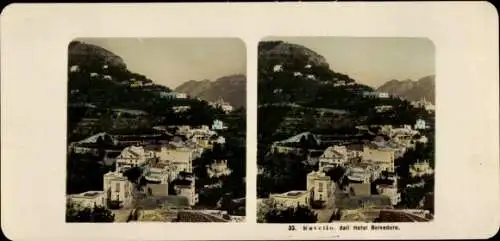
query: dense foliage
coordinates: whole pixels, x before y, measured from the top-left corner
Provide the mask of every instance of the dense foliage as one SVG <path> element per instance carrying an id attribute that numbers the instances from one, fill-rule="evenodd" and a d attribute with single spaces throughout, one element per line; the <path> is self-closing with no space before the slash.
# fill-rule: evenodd
<path id="1" fill-rule="evenodd" d="M 68 202 L 66 208 L 66 222 L 114 222 L 114 214 L 110 210 L 106 208 L 101 206 L 97 206 L 93 208 L 86 207 L 82 208 L 72 202 Z"/>
<path id="2" fill-rule="evenodd" d="M 317 215 L 310 209 L 306 207 L 300 206 L 295 208 L 291 207 L 283 210 L 274 208 L 269 210 L 265 215 L 265 219 L 267 223 L 313 223 L 317 222 Z"/>
<path id="3" fill-rule="evenodd" d="M 91 190 L 103 190 L 103 175 L 108 172 L 112 170 L 112 167 L 106 166 L 100 163 L 98 157 L 91 155 L 84 155 L 80 154 L 70 153 L 67 158 L 67 173 L 66 190 L 67 194 L 79 193 Z"/>

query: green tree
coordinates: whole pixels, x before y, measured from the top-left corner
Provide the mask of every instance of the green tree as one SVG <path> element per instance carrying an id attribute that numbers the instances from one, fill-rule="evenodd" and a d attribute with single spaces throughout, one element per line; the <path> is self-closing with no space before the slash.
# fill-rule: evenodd
<path id="1" fill-rule="evenodd" d="M 83 208 L 73 202 L 69 201 L 66 207 L 66 222 L 114 222 L 114 214 L 108 209 L 102 206 L 96 206 L 92 208 L 86 207 Z"/>
<path id="2" fill-rule="evenodd" d="M 335 166 L 335 167 L 331 169 L 326 172 L 326 175 L 330 177 L 334 182 L 339 183 L 340 183 L 341 179 L 343 178 L 346 171 L 342 166 Z"/>
<path id="3" fill-rule="evenodd" d="M 130 181 L 134 183 L 139 183 L 139 178 L 141 178 L 143 173 L 143 169 L 141 167 L 135 166 L 137 167 L 133 167 L 127 170 L 123 173 L 128 179 Z"/>
<path id="4" fill-rule="evenodd" d="M 317 223 L 317 215 L 310 209 L 306 207 L 302 206 L 297 207 L 290 207 L 286 209 L 278 209 L 274 208 L 269 210 L 265 216 L 265 219 L 267 223 Z"/>

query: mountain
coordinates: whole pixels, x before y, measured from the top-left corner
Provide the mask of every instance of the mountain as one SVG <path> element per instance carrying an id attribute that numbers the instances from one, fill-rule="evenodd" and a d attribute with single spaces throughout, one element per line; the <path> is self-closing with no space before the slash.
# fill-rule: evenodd
<path id="1" fill-rule="evenodd" d="M 78 140 L 97 133 L 105 131 L 135 132 L 144 128 L 149 129 L 155 125 L 175 125 L 179 124 L 196 125 L 210 125 L 216 117 L 225 120 L 219 116 L 220 112 L 212 107 L 205 101 L 199 101 L 195 99 L 172 99 L 163 97 L 164 93 L 171 91 L 168 87 L 156 84 L 146 76 L 139 73 L 131 72 L 121 57 L 101 47 L 83 42 L 75 41 L 69 44 L 68 55 L 68 84 L 67 95 L 68 103 L 67 107 L 68 111 L 68 141 Z M 180 105 L 190 106 L 190 110 L 177 114 L 172 107 Z"/>
<path id="2" fill-rule="evenodd" d="M 296 65 L 296 67 L 304 67 L 303 64 L 309 64 L 313 66 L 321 66 L 326 68 L 330 68 L 324 57 L 317 53 L 303 46 L 297 44 L 282 42 L 284 41 L 264 41 L 259 43 L 259 60 L 266 59 L 264 60 L 279 63 L 286 59 L 287 65 L 291 67 L 291 66 Z"/>
<path id="3" fill-rule="evenodd" d="M 122 58 L 107 50 L 101 47 L 94 45 L 78 41 L 73 41 L 68 45 L 69 59 L 69 65 L 71 66 L 76 65 L 88 67 L 97 67 L 96 64 L 103 65 L 107 65 L 114 68 L 125 69 L 127 67 Z"/>
<path id="4" fill-rule="evenodd" d="M 376 92 L 386 92 L 392 95 L 404 98 L 410 101 L 420 100 L 424 98 L 429 101 L 433 103 L 435 102 L 435 75 L 431 75 L 422 78 L 417 81 L 407 80 L 400 81 L 398 80 L 391 80 L 387 82 L 381 86 L 377 88 Z"/>
<path id="5" fill-rule="evenodd" d="M 215 101 L 221 98 L 235 107 L 246 107 L 246 76 L 242 75 L 231 75 L 219 78 L 215 81 L 205 80 L 198 81 L 192 80 L 184 83 L 175 89 L 176 92 L 180 92 L 188 94 L 190 96 L 197 97 L 204 100 L 209 101 Z"/>
<path id="6" fill-rule="evenodd" d="M 152 80 L 141 74 L 129 71 L 123 59 L 110 51 L 98 46 L 78 41 L 74 41 L 69 44 L 68 51 L 68 101 L 70 104 L 75 103 L 84 103 L 96 105 L 105 108 L 138 108 L 143 109 L 153 107 L 159 100 L 158 96 L 160 91 L 172 91 L 164 86 L 155 84 Z M 133 86 L 139 82 L 143 86 Z"/>
<path id="7" fill-rule="evenodd" d="M 345 74 L 332 70 L 326 60 L 323 56 L 304 46 L 282 41 L 264 41 L 259 43 L 258 60 L 258 97 L 259 105 L 271 103 L 292 103 L 305 106 L 309 106 L 329 108 L 345 108 L 347 103 L 352 101 L 363 91 L 372 91 L 370 87 L 356 83 L 354 79 Z"/>

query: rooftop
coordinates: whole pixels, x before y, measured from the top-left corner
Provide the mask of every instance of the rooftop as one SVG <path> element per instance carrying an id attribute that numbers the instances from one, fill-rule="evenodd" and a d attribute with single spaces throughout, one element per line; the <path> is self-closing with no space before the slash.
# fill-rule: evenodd
<path id="1" fill-rule="evenodd" d="M 96 197 L 104 193 L 102 192 L 104 191 L 87 191 L 82 193 L 69 195 L 72 197 L 77 197 L 92 198 Z"/>
<path id="2" fill-rule="evenodd" d="M 277 197 L 289 197 L 294 198 L 302 196 L 308 193 L 306 192 L 308 191 L 299 190 L 295 190 L 293 191 L 289 191 L 284 193 L 278 194 L 271 194 L 272 196 Z"/>
<path id="3" fill-rule="evenodd" d="M 358 183 L 352 183 L 354 184 L 350 184 L 350 188 L 352 188 L 356 196 L 363 195 L 370 195 L 371 193 L 371 188 L 370 184 Z"/>
<path id="4" fill-rule="evenodd" d="M 147 187 L 150 191 L 151 189 L 151 195 L 157 197 L 163 197 L 168 196 L 168 184 L 147 184 Z"/>

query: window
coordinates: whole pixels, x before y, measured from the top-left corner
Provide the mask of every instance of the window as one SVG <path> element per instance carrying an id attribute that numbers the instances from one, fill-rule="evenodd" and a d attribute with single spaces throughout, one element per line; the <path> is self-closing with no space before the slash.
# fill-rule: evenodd
<path id="1" fill-rule="evenodd" d="M 115 191 L 118 192 L 120 192 L 120 183 L 118 182 L 117 181 Z"/>
<path id="2" fill-rule="evenodd" d="M 320 182 L 319 185 L 319 192 L 323 192 L 323 183 Z"/>

